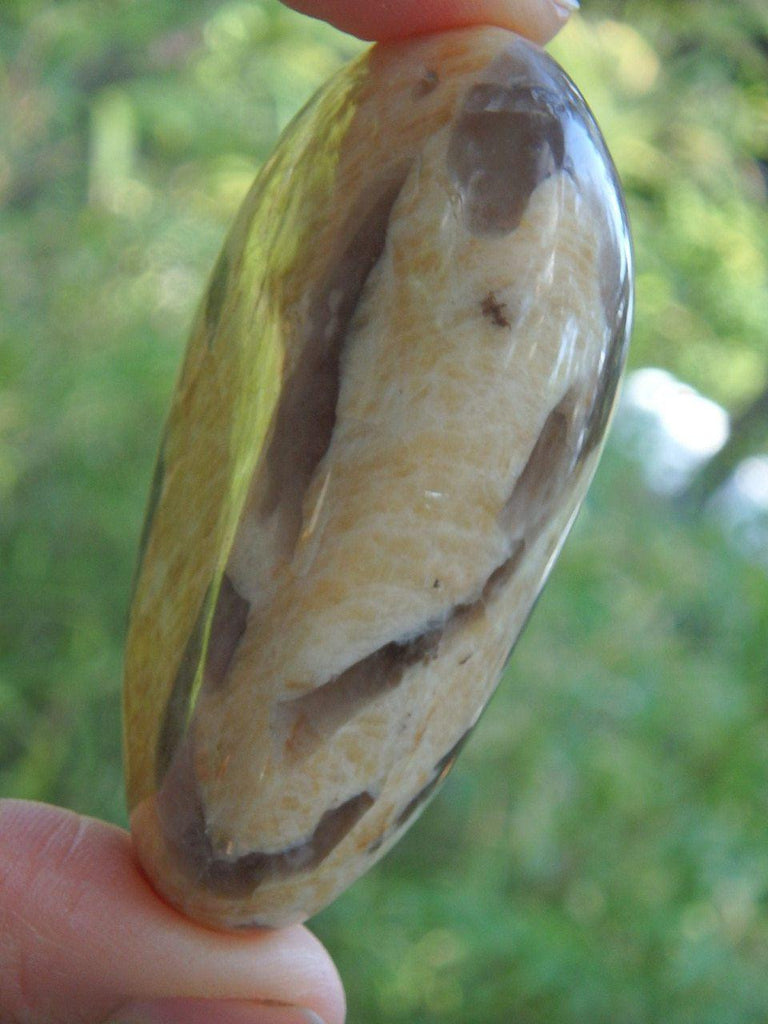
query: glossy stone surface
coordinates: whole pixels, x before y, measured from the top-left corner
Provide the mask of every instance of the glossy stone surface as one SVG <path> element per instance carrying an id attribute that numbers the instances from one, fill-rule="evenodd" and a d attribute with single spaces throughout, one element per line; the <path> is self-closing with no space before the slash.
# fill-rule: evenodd
<path id="1" fill-rule="evenodd" d="M 125 721 L 131 827 L 141 863 L 158 890 L 189 915 L 215 926 L 283 925 L 306 918 L 327 904 L 392 845 L 442 782 L 493 690 L 577 510 L 596 465 L 624 359 L 631 315 L 630 244 L 617 178 L 591 115 L 564 73 L 542 52 L 501 29 L 472 29 L 374 48 L 329 84 L 289 129 L 249 194 L 224 247 L 196 321 L 162 442 L 142 543 L 126 656 Z"/>

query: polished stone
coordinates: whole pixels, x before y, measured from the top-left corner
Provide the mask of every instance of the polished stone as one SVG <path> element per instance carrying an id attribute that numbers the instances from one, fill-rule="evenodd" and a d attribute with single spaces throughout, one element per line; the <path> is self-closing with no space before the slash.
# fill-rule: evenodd
<path id="1" fill-rule="evenodd" d="M 333 80 L 289 128 L 243 205 L 217 264 L 196 322 L 165 431 L 142 541 L 126 656 L 125 718 L 130 820 L 140 862 L 157 889 L 186 914 L 215 926 L 283 925 L 304 919 L 326 905 L 393 844 L 441 784 L 491 694 L 572 521 L 596 466 L 622 368 L 631 318 L 631 257 L 627 224 L 617 177 L 591 114 L 567 77 L 545 53 L 502 30 L 484 27 L 375 47 Z"/>

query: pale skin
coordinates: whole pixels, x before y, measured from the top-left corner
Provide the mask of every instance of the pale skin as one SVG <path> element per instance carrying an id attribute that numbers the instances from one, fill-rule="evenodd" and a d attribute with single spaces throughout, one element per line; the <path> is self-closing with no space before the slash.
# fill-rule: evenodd
<path id="1" fill-rule="evenodd" d="M 125 1024 L 188 1024 L 304 1024 L 308 1023 L 344 1024 L 345 1001 L 342 983 L 329 954 L 305 927 L 233 935 L 213 932 L 191 922 L 163 903 L 149 886 L 134 861 L 128 835 L 117 827 L 50 806 L 6 799 L 0 802 L 0 1019 L 6 1024 L 98 1024 L 109 1021 Z M 511 29 L 538 43 L 546 43 L 567 21 L 570 5 L 549 0 L 290 0 L 290 7 L 366 39 L 388 39 L 472 24 L 490 24 Z"/>

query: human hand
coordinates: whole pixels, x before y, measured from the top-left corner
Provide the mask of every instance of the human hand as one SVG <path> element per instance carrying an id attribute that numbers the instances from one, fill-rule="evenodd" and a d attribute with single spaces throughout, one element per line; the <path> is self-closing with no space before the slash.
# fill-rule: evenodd
<path id="1" fill-rule="evenodd" d="M 158 898 L 135 863 L 128 834 L 113 826 L 47 805 L 8 800 L 0 802 L 0 1020 L 5 1024 L 101 1024 L 211 1024 L 316 1024 L 317 1016 L 328 1024 L 343 1024 L 344 994 L 335 967 L 320 943 L 303 927 L 235 934 L 217 933 L 191 922 Z"/>
<path id="2" fill-rule="evenodd" d="M 327 21 L 343 31 L 371 40 L 384 40 L 472 25 L 487 24 L 512 30 L 536 43 L 543 44 L 551 39 L 579 6 L 579 0 L 284 0 L 288 5 L 313 17 Z"/>
<path id="3" fill-rule="evenodd" d="M 100 1024 L 200 1024 L 214 1020 L 219 1024 L 311 1024 L 317 1014 L 327 1024 L 343 1024 L 345 998 L 335 966 L 319 942 L 303 927 L 233 934 L 214 932 L 189 921 L 158 898 L 137 867 L 127 834 L 112 826 L 53 807 L 19 801 L 0 801 L 0 1020 L 5 1024 Z M 513 29 L 535 41 L 545 42 L 565 23 L 571 7 L 565 0 L 372 0 L 291 0 L 291 6 L 367 38 L 388 38 L 476 23 L 489 23 Z"/>

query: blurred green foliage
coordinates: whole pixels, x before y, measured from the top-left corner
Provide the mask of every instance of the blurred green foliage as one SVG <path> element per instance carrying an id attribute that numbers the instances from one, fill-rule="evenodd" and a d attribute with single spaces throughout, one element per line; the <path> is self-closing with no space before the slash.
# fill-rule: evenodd
<path id="1" fill-rule="evenodd" d="M 768 579 L 734 553 L 706 521 L 688 518 L 642 492 L 634 465 L 610 445 L 590 498 L 500 689 L 445 789 L 394 853 L 314 922 L 339 963 L 350 994 L 350 1022 L 398 1022 L 746 1024 L 768 1019 L 768 714 Z M 0 794 L 55 801 L 123 823 L 119 714 L 122 641 L 133 560 L 157 440 L 193 309 L 235 208 L 279 131 L 309 94 L 360 44 L 265 0 L 58 0 L 4 0 L 0 25 Z M 638 308 L 632 363 L 663 365 L 736 411 L 768 387 L 768 14 L 762 2 L 593 3 L 552 46 L 599 116 L 625 183 L 637 242 Z"/>

